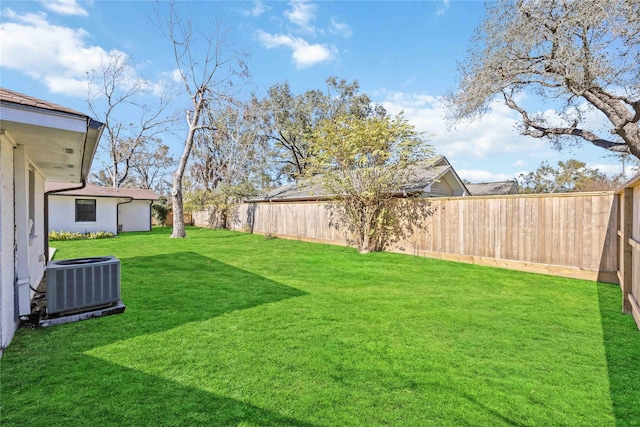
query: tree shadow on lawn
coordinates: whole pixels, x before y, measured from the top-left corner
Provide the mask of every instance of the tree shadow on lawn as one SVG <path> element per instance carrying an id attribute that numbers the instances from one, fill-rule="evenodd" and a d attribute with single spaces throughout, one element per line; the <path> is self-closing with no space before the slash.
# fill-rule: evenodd
<path id="1" fill-rule="evenodd" d="M 308 293 L 193 252 L 182 252 L 168 254 L 121 259 L 121 297 L 127 307 L 125 313 L 114 317 L 120 324 L 111 339 L 101 343 L 92 343 L 91 348 L 139 335 L 153 333 L 171 329 L 186 323 L 202 321 L 228 313 L 307 294 Z"/>
<path id="2" fill-rule="evenodd" d="M 609 378 L 610 393 L 617 425 L 636 425 L 640 427 L 640 334 L 631 315 L 621 314 L 621 293 L 619 287 L 608 283 L 598 283 L 598 295 L 603 334 Z"/>
<path id="3" fill-rule="evenodd" d="M 21 331 L 3 359 L 3 389 L 13 390 L 3 397 L 3 425 L 30 425 L 57 424 L 80 425 L 91 419 L 105 425 L 236 425 L 245 420 L 255 425 L 311 425 L 244 402 L 210 393 L 111 363 L 85 354 L 89 350 L 138 336 L 165 331 L 190 322 L 199 322 L 229 313 L 305 295 L 302 291 L 195 253 L 183 252 L 173 254 L 125 258 L 121 260 L 121 296 L 127 307 L 122 314 L 30 331 Z M 167 408 L 167 402 L 176 404 Z"/>
<path id="4" fill-rule="evenodd" d="M 32 387 L 25 392 L 19 405 L 12 405 L 9 398 L 3 411 L 2 426 L 21 426 L 66 425 L 73 426 L 89 425 L 112 426 L 237 426 L 241 424 L 255 426 L 286 426 L 315 427 L 317 425 L 279 414 L 271 410 L 262 408 L 240 400 L 222 396 L 95 358 L 85 356 L 81 363 L 82 372 L 69 373 L 70 378 L 44 378 L 38 387 Z M 90 375 L 90 370 L 99 371 L 100 375 Z"/>

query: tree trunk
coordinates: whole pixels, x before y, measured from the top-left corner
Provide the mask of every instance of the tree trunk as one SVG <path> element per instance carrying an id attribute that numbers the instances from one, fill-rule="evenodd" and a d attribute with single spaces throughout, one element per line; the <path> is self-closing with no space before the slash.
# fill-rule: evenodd
<path id="1" fill-rule="evenodd" d="M 172 199 L 173 211 L 173 229 L 170 238 L 186 238 L 184 219 L 182 185 L 182 180 L 193 144 L 194 136 L 198 126 L 200 114 L 205 105 L 204 97 L 200 97 L 195 104 L 195 109 L 193 119 L 188 121 L 189 125 L 189 129 L 183 153 L 180 159 L 179 165 L 173 177 Z"/>
<path id="2" fill-rule="evenodd" d="M 173 226 L 171 238 L 182 238 L 186 237 L 186 234 L 184 220 L 183 201 L 182 194 L 182 175 L 179 175 L 179 170 L 174 173 L 173 180 L 172 196 L 173 216 Z M 182 164 L 184 157 L 184 153 L 180 163 Z"/>
<path id="3" fill-rule="evenodd" d="M 372 252 L 371 243 L 371 232 L 372 230 L 371 225 L 371 221 L 368 209 L 365 208 L 365 212 L 361 217 L 362 222 L 361 227 L 362 231 L 359 252 L 360 254 L 364 254 Z"/>

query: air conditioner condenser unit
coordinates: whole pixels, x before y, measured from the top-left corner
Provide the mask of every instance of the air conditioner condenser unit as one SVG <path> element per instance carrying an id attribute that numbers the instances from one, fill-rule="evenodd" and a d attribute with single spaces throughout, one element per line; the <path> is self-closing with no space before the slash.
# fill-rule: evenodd
<path id="1" fill-rule="evenodd" d="M 46 278 L 47 287 L 46 292 L 46 306 L 48 314 L 75 313 L 108 306 L 117 303 L 120 299 L 120 260 L 112 256 L 81 258 L 49 261 L 47 265 Z"/>

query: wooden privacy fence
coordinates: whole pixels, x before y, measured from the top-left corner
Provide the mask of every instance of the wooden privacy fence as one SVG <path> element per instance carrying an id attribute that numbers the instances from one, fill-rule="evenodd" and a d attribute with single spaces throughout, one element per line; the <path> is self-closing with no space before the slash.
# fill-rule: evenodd
<path id="1" fill-rule="evenodd" d="M 183 220 L 184 218 L 185 225 L 193 225 L 193 219 L 192 214 L 188 213 L 184 213 L 183 216 Z M 166 219 L 165 224 L 167 226 L 172 226 L 173 220 L 173 213 L 169 212 Z M 152 225 L 159 225 L 155 217 L 152 217 Z"/>
<path id="2" fill-rule="evenodd" d="M 512 268 L 521 270 L 618 283 L 616 238 L 618 218 L 616 196 L 613 192 L 602 193 L 547 195 L 528 195 L 481 197 L 435 198 L 427 199 L 431 213 L 412 229 L 405 238 L 393 245 L 389 250 L 403 253 Z M 345 245 L 348 241 L 345 233 L 330 224 L 330 214 L 324 202 L 260 202 L 240 205 L 231 222 L 230 228 L 281 237 Z M 206 213 L 194 213 L 194 225 L 207 226 Z"/>
<path id="3" fill-rule="evenodd" d="M 633 314 L 640 328 L 640 184 L 639 177 L 618 192 L 578 193 L 417 199 L 416 203 L 428 201 L 430 214 L 414 225 L 409 233 L 390 247 L 391 251 L 560 276 L 620 284 L 623 290 L 624 310 Z M 330 224 L 330 213 L 325 202 L 259 202 L 239 205 L 231 218 L 230 229 L 294 239 L 344 245 L 349 244 L 346 234 Z M 207 227 L 209 223 L 208 212 L 198 212 L 193 215 L 194 225 Z"/>
<path id="4" fill-rule="evenodd" d="M 622 292 L 622 304 L 624 313 L 631 313 L 640 329 L 640 208 L 640 174 L 617 193 L 619 206 L 618 235 L 618 268 L 617 272 Z"/>

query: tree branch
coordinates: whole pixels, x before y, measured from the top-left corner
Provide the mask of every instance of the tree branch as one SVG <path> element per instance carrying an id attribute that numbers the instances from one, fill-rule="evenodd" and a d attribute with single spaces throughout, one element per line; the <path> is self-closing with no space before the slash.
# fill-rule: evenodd
<path id="1" fill-rule="evenodd" d="M 503 91 L 503 96 L 507 105 L 512 109 L 519 112 L 527 129 L 523 130 L 523 134 L 536 138 L 559 136 L 567 135 L 568 136 L 577 136 L 591 143 L 596 146 L 618 153 L 626 153 L 630 152 L 629 148 L 627 144 L 604 139 L 589 131 L 572 126 L 568 127 L 560 127 L 544 126 L 531 119 L 527 112 L 516 104 L 510 95 Z"/>

